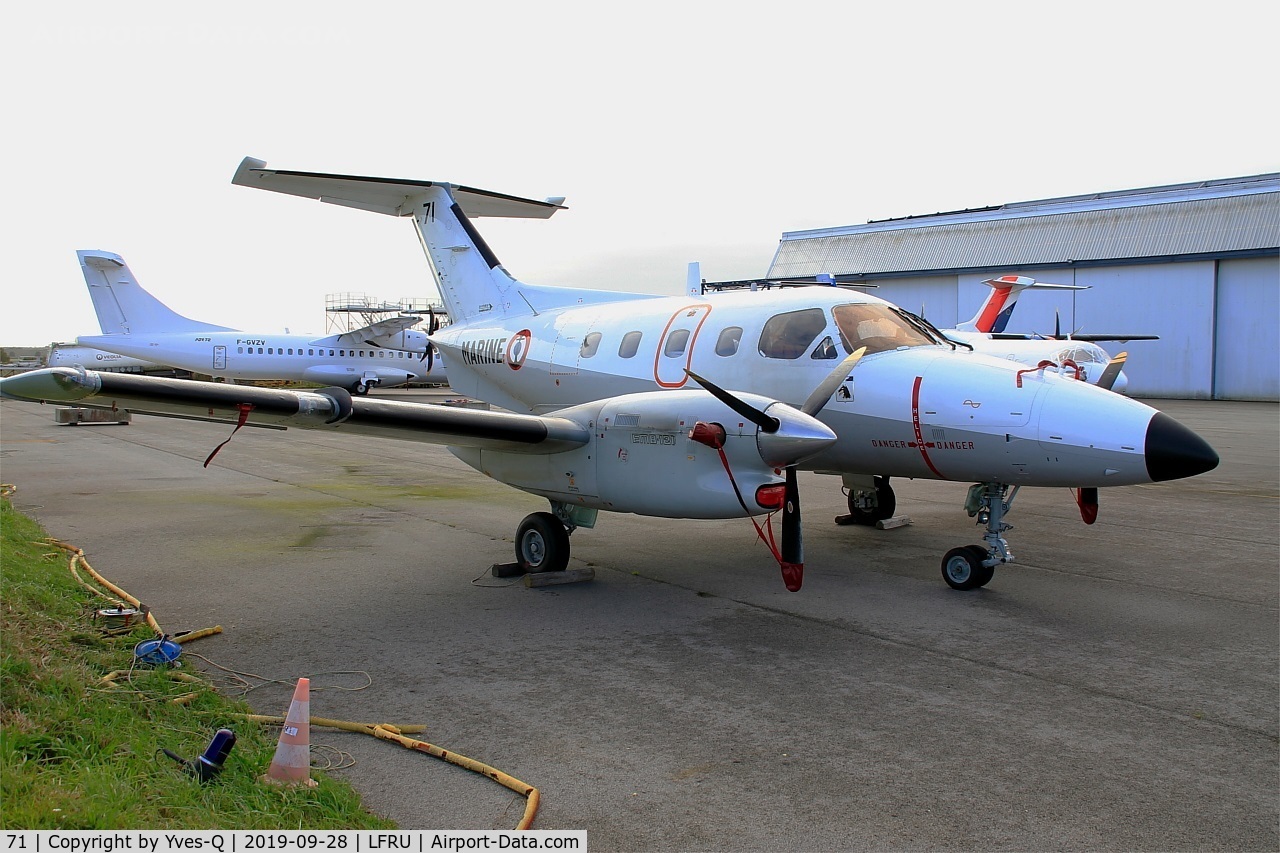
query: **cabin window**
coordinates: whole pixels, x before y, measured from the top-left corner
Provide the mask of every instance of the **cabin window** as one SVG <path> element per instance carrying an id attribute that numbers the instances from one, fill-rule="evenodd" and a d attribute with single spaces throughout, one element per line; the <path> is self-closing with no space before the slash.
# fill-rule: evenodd
<path id="1" fill-rule="evenodd" d="M 810 357 L 815 360 L 822 359 L 835 359 L 837 356 L 837 349 L 831 336 L 827 334 L 815 348 Z"/>
<path id="2" fill-rule="evenodd" d="M 758 346 L 759 351 L 764 357 L 782 359 L 796 359 L 801 357 L 816 338 L 826 328 L 827 320 L 822 309 L 813 308 L 775 315 L 766 324 L 761 334 Z"/>
<path id="3" fill-rule="evenodd" d="M 734 326 L 724 329 L 718 337 L 715 349 L 716 354 L 720 356 L 732 356 L 738 351 L 741 339 L 743 328 Z"/>
<path id="4" fill-rule="evenodd" d="M 345 357 L 345 350 L 339 350 L 339 353 L 341 357 Z"/>
<path id="5" fill-rule="evenodd" d="M 244 350 L 243 346 L 238 346 L 237 349 L 237 353 L 239 354 L 243 354 Z"/>
<path id="6" fill-rule="evenodd" d="M 663 350 L 663 354 L 668 357 L 678 357 L 684 354 L 686 348 L 691 334 L 690 330 L 686 329 L 677 329 L 670 332 L 667 337 Z"/>
<path id="7" fill-rule="evenodd" d="M 268 346 L 267 350 L 267 354 L 274 354 L 274 349 Z"/>
<path id="8" fill-rule="evenodd" d="M 636 355 L 643 335 L 641 331 L 632 331 L 625 334 L 622 339 L 618 351 L 618 355 L 622 358 L 631 358 Z"/>
<path id="9" fill-rule="evenodd" d="M 580 357 L 585 358 L 589 358 L 593 356 L 597 353 L 602 336 L 601 332 L 591 332 L 584 339 L 581 346 Z"/>
<path id="10" fill-rule="evenodd" d="M 334 356 L 334 350 L 330 349 L 329 351 L 328 349 L 328 354 L 330 357 Z"/>
<path id="11" fill-rule="evenodd" d="M 308 356 L 314 356 L 315 354 L 314 349 L 309 347 L 308 352 Z"/>
<path id="12" fill-rule="evenodd" d="M 258 346 L 257 350 L 257 354 L 261 355 L 262 353 L 263 355 L 263 348 Z"/>
<path id="13" fill-rule="evenodd" d="M 932 345 L 936 342 L 911 324 L 892 306 L 879 303 L 852 303 L 833 307 L 833 314 L 840 333 L 841 343 L 847 354 L 864 345 L 868 354 L 908 347 Z"/>

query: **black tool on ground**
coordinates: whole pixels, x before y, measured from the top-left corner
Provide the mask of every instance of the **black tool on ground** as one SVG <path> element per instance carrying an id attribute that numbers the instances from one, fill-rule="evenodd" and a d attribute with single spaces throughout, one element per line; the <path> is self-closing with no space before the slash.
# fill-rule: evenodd
<path id="1" fill-rule="evenodd" d="M 214 736 L 204 753 L 195 759 L 188 761 L 167 748 L 162 748 L 162 752 L 175 761 L 181 764 L 201 782 L 211 781 L 220 771 L 236 741 L 236 735 L 229 729 L 221 728 Z"/>

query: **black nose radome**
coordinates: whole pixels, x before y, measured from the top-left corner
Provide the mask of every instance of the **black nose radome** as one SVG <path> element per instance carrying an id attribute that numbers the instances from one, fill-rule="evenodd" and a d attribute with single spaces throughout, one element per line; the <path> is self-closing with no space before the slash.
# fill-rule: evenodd
<path id="1" fill-rule="evenodd" d="M 1219 464 L 1219 456 L 1208 443 L 1193 431 L 1165 413 L 1157 413 L 1151 420 L 1148 426 L 1145 444 L 1145 456 L 1148 473 L 1152 481 L 1158 482 L 1189 477 L 1211 470 Z"/>

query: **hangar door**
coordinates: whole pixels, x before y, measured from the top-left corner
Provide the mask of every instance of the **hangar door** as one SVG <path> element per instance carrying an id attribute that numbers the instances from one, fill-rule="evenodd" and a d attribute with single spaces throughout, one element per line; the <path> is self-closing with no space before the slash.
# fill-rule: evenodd
<path id="1" fill-rule="evenodd" d="M 1280 318 L 1280 261 L 1275 258 L 1251 258 L 1219 261 L 1217 279 L 1214 378 L 1214 399 L 1280 401 L 1280 361 L 1275 357 L 1280 345 L 1278 330 Z"/>

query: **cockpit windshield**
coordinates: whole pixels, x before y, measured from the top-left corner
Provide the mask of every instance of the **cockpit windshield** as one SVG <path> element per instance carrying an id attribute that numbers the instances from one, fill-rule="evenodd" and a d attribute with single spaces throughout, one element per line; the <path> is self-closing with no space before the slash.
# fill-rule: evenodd
<path id="1" fill-rule="evenodd" d="M 936 337 L 929 325 L 892 305 L 877 303 L 852 303 L 833 307 L 833 313 L 840 334 L 841 342 L 846 353 L 851 353 L 857 348 L 865 346 L 869 354 L 906 347 L 924 346 L 946 343 Z"/>

